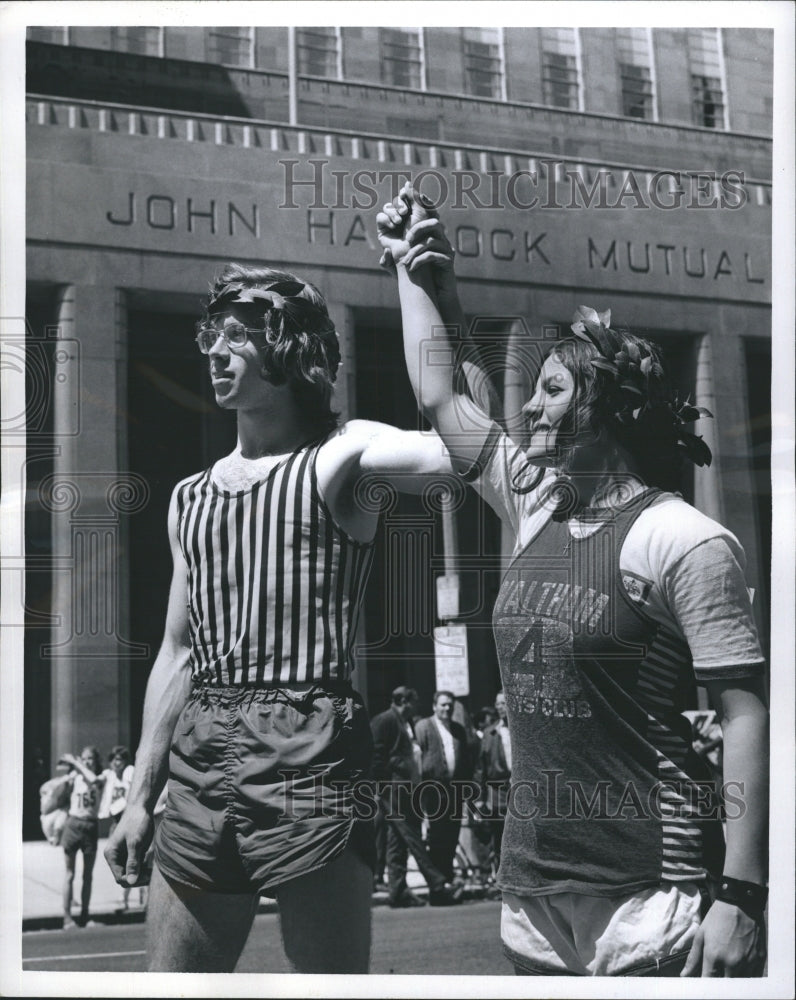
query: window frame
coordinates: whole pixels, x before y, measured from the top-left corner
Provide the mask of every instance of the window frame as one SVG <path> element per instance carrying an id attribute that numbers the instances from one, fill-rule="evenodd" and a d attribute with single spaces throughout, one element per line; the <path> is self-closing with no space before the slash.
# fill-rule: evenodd
<path id="1" fill-rule="evenodd" d="M 309 76 L 340 81 L 344 80 L 343 71 L 342 34 L 340 27 L 326 26 L 296 26 L 296 59 L 298 76 Z M 320 46 L 310 46 L 302 41 L 302 34 L 308 31 L 317 30 L 318 27 L 325 28 L 331 28 L 332 34 L 321 37 L 334 40 L 335 45 L 334 52 L 334 76 L 325 72 L 321 73 L 309 72 L 302 64 L 302 53 L 307 50 L 321 51 Z M 332 49 L 324 49 L 325 54 L 332 54 Z"/>
<path id="2" fill-rule="evenodd" d="M 467 38 L 466 28 L 462 28 L 461 35 L 461 53 L 465 94 L 471 98 L 507 101 L 505 55 L 505 43 L 504 30 L 501 26 L 493 29 L 496 33 L 495 43 Z M 481 93 L 472 86 L 473 73 L 480 74 L 484 76 L 489 75 L 493 84 L 490 89 L 490 93 Z M 496 66 L 495 70 L 474 69 L 469 63 L 469 59 L 473 57 L 477 60 L 487 60 Z M 495 47 L 496 55 L 481 55 L 468 51 L 468 45 Z"/>
<path id="3" fill-rule="evenodd" d="M 722 28 L 711 29 L 715 32 L 715 59 L 707 59 L 703 56 L 711 51 L 705 44 L 707 28 L 689 29 L 688 40 L 688 60 L 693 124 L 716 131 L 728 131 L 730 127 L 729 109 L 727 103 L 727 87 Z M 710 103 L 713 109 L 712 115 L 708 116 L 706 109 Z M 696 43 L 696 32 L 699 32 L 700 43 Z M 707 117 L 712 117 L 712 124 L 707 121 Z M 716 109 L 720 111 L 720 122 L 717 114 Z"/>
<path id="4" fill-rule="evenodd" d="M 417 89 L 421 91 L 426 91 L 425 54 L 423 28 L 404 28 L 392 26 L 379 28 L 379 46 L 382 82 L 389 86 Z M 394 41 L 388 41 L 385 35 L 390 32 L 403 33 L 415 32 L 417 46 L 415 50 L 417 54 L 417 60 L 403 60 L 387 55 L 387 48 L 400 44 Z M 409 65 L 410 70 L 416 68 L 417 78 L 416 84 L 412 79 L 407 83 L 401 83 L 389 78 L 391 74 L 387 72 L 387 65 L 399 64 Z M 406 47 L 408 51 L 411 47 L 408 43 Z"/>
<path id="5" fill-rule="evenodd" d="M 572 52 L 561 52 L 553 47 L 546 47 L 551 42 L 546 38 L 542 27 L 539 36 L 542 88 L 542 102 L 545 106 L 559 108 L 572 111 L 584 111 L 584 93 L 582 73 L 582 55 L 581 42 L 578 28 L 572 28 Z M 566 105 L 553 100 L 555 88 L 567 86 L 569 97 Z M 559 66 L 554 64 L 559 61 Z"/>
<path id="6" fill-rule="evenodd" d="M 205 54 L 207 61 L 219 65 L 237 69 L 256 69 L 256 60 L 255 31 L 254 26 L 205 26 Z M 233 62 L 214 57 L 211 47 L 215 37 L 225 37 L 241 42 L 245 39 L 248 43 L 248 59 L 244 62 Z M 224 36 L 223 31 L 233 29 L 248 31 L 248 36 L 238 35 L 230 35 Z"/>

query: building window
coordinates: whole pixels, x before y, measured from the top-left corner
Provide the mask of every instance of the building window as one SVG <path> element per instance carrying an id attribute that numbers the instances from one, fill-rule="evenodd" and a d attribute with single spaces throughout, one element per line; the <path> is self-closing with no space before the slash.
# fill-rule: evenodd
<path id="1" fill-rule="evenodd" d="M 575 29 L 567 28 L 541 28 L 542 56 L 543 99 L 545 104 L 563 108 L 578 109 L 580 99 L 578 45 Z"/>
<path id="2" fill-rule="evenodd" d="M 463 48 L 466 92 L 477 96 L 498 99 L 505 98 L 505 81 L 502 34 L 500 29 L 486 28 L 463 28 Z"/>
<path id="3" fill-rule="evenodd" d="M 27 39 L 31 41 L 51 43 L 52 44 L 69 44 L 68 26 L 47 27 L 39 26 L 29 26 L 27 29 Z"/>
<path id="4" fill-rule="evenodd" d="M 424 64 L 422 40 L 422 29 L 409 29 L 381 28 L 379 33 L 381 62 L 382 81 L 392 86 L 424 90 Z"/>
<path id="5" fill-rule="evenodd" d="M 304 27 L 296 30 L 296 38 L 298 65 L 298 70 L 300 74 L 340 79 L 342 75 L 339 28 L 333 27 Z"/>
<path id="6" fill-rule="evenodd" d="M 127 27 L 111 27 L 111 48 L 116 51 L 120 51 L 150 56 L 163 56 L 163 27 L 149 27 L 127 26 Z"/>
<path id="7" fill-rule="evenodd" d="M 714 129 L 722 129 L 726 128 L 723 76 L 723 62 L 718 29 L 692 29 L 688 35 L 688 47 L 691 78 L 693 119 L 695 124 Z"/>
<path id="8" fill-rule="evenodd" d="M 210 27 L 206 29 L 206 54 L 208 61 L 224 65 L 245 68 L 254 68 L 254 48 L 253 27 L 228 27 Z"/>
<path id="9" fill-rule="evenodd" d="M 655 118 L 654 107 L 654 89 L 650 40 L 649 34 L 646 28 L 617 29 L 616 39 L 622 94 L 622 114 L 629 117 L 652 120 Z"/>

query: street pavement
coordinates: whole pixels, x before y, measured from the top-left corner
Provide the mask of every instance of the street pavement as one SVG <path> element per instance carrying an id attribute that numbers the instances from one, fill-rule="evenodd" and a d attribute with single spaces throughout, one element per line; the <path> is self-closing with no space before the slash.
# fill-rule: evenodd
<path id="1" fill-rule="evenodd" d="M 63 850 L 43 840 L 23 842 L 23 885 L 22 906 L 23 930 L 29 930 L 60 926 L 62 918 L 62 888 L 65 870 Z M 102 855 L 106 840 L 100 839 L 98 847 L 98 854 L 94 870 L 91 911 L 92 918 L 110 920 L 122 904 L 122 890 L 115 882 Z M 134 890 L 130 893 L 131 916 L 138 914 L 142 920 L 143 914 L 138 891 Z M 78 851 L 77 872 L 73 889 L 74 897 L 79 898 L 82 875 L 82 856 Z M 75 906 L 72 913 L 78 913 L 79 907 Z"/>
<path id="2" fill-rule="evenodd" d="M 425 907 L 402 911 L 378 906 L 373 912 L 371 973 L 375 975 L 513 975 L 513 969 L 502 955 L 499 937 L 500 904 L 494 900 L 470 901 L 451 908 Z M 138 923 L 97 924 L 74 930 L 43 930 L 22 934 L 22 970 L 29 972 L 72 973 L 79 972 L 145 972 L 144 924 Z M 290 971 L 282 949 L 276 912 L 258 914 L 235 973 L 286 973 Z"/>
<path id="3" fill-rule="evenodd" d="M 42 840 L 23 842 L 23 872 L 22 927 L 23 931 L 61 928 L 63 916 L 62 909 L 62 888 L 64 877 L 64 861 L 63 850 Z M 143 921 L 145 913 L 142 895 L 138 889 L 131 890 L 128 901 L 129 910 L 122 912 L 123 898 L 122 889 L 117 885 L 103 856 L 106 840 L 101 838 L 98 845 L 98 854 L 94 870 L 90 914 L 92 921 L 106 923 Z M 413 860 L 410 856 L 407 877 L 408 886 L 422 895 L 428 890 Z M 79 899 L 82 876 L 82 854 L 77 854 L 77 870 L 73 888 L 73 899 Z M 261 901 L 261 913 L 275 910 L 275 902 L 264 897 Z M 386 893 L 374 893 L 374 905 L 386 903 Z M 77 916 L 79 906 L 74 904 L 72 913 Z"/>
<path id="4" fill-rule="evenodd" d="M 105 842 L 101 839 L 94 875 L 90 925 L 62 931 L 61 890 L 64 872 L 63 851 L 41 840 L 23 843 L 23 907 L 22 970 L 29 972 L 132 972 L 145 970 L 144 913 L 138 890 L 131 890 L 128 912 L 121 912 L 122 892 L 113 879 L 101 853 Z M 512 975 L 512 968 L 502 955 L 499 937 L 500 904 L 494 900 L 469 900 L 456 907 L 394 910 L 386 906 L 386 892 L 374 893 L 372 956 L 371 974 L 390 975 Z M 281 945 L 276 904 L 264 898 L 236 972 L 285 973 L 290 971 Z M 407 882 L 420 897 L 428 890 L 411 860 Z M 79 860 L 74 894 L 79 893 L 81 873 Z"/>

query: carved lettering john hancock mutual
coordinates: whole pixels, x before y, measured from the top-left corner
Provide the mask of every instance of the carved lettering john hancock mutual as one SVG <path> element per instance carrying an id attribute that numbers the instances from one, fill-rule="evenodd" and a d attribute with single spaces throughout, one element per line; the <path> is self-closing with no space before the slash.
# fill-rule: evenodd
<path id="1" fill-rule="evenodd" d="M 750 252 L 645 241 L 595 239 L 585 234 L 579 238 L 590 269 L 636 275 L 685 276 L 691 279 L 717 281 L 726 278 L 745 280 L 749 284 L 764 284 L 766 279 L 755 269 Z M 122 209 L 106 211 L 106 221 L 115 226 L 237 237 L 260 237 L 260 212 L 256 202 L 242 208 L 232 201 L 201 200 L 190 197 L 179 199 L 164 194 L 151 194 L 143 198 L 130 191 Z M 460 258 L 484 258 L 547 268 L 553 266 L 554 253 L 546 231 L 460 224 L 449 226 L 448 234 Z M 305 238 L 311 245 L 348 247 L 359 245 L 373 251 L 377 250 L 372 220 L 362 214 L 336 210 L 307 208 Z"/>

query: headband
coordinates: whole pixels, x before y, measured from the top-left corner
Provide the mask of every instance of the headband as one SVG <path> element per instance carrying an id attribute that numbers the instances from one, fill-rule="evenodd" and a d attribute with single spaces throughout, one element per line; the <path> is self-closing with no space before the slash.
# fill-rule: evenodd
<path id="1" fill-rule="evenodd" d="M 618 352 L 611 342 L 611 335 L 621 338 L 621 334 L 610 327 L 611 314 L 610 309 L 600 313 L 587 306 L 579 306 L 574 315 L 571 329 L 576 338 L 595 347 L 599 356 L 591 360 L 591 366 L 607 374 L 614 384 L 618 406 L 613 416 L 622 426 L 642 428 L 642 424 L 650 425 L 667 436 L 672 435 L 676 444 L 696 466 L 711 465 L 712 457 L 710 449 L 701 437 L 686 430 L 685 426 L 700 418 L 714 416 L 706 408 L 694 405 L 687 399 L 681 402 L 677 393 L 663 395 L 662 386 L 654 381 L 663 378 L 663 368 L 644 347 L 627 340 Z"/>
<path id="2" fill-rule="evenodd" d="M 260 306 L 264 313 L 274 311 L 280 314 L 285 322 L 289 322 L 298 329 L 321 335 L 333 333 L 335 329 L 332 320 L 325 311 L 306 298 L 300 295 L 307 287 L 304 282 L 286 280 L 273 283 L 266 289 L 251 286 L 241 281 L 228 282 L 215 295 L 211 295 L 207 307 L 208 314 L 218 313 L 234 305 Z"/>

